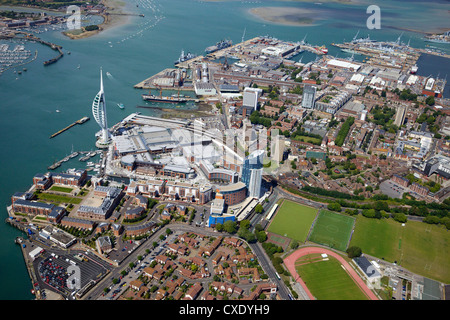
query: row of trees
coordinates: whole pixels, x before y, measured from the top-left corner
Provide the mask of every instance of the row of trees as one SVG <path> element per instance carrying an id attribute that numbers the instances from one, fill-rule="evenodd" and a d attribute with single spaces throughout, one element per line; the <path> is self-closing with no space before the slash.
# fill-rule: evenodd
<path id="1" fill-rule="evenodd" d="M 340 146 L 342 146 L 347 136 L 350 129 L 354 122 L 355 118 L 353 117 L 348 117 L 344 123 L 342 124 L 341 128 L 338 133 L 335 140 L 335 145 Z"/>

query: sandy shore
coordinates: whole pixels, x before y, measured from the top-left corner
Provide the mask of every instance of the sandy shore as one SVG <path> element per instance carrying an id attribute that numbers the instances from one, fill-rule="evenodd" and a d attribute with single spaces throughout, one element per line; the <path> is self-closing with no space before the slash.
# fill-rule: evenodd
<path id="1" fill-rule="evenodd" d="M 124 9 L 125 3 L 119 0 L 103 0 L 102 3 L 108 8 L 107 12 L 111 14 L 101 15 L 104 20 L 102 24 L 98 25 L 100 29 L 92 31 L 80 31 L 80 30 L 72 32 L 63 32 L 64 35 L 74 40 L 79 39 L 90 37 L 99 33 L 110 29 L 119 26 L 126 24 L 129 21 L 130 17 Z"/>
<path id="2" fill-rule="evenodd" d="M 313 26 L 317 19 L 313 18 L 318 16 L 316 12 L 312 10 L 305 9 L 292 7 L 260 7 L 258 8 L 254 8 L 249 10 L 250 14 L 265 21 L 273 23 L 294 26 Z"/>

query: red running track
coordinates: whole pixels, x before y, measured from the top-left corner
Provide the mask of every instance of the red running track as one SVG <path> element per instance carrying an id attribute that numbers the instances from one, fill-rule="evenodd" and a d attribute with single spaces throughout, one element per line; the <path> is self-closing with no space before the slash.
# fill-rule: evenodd
<path id="1" fill-rule="evenodd" d="M 353 268 L 349 265 L 345 259 L 338 254 L 330 250 L 318 247 L 305 247 L 307 248 L 302 248 L 295 251 L 291 255 L 284 259 L 284 263 L 290 272 L 297 280 L 302 286 L 311 300 L 315 300 L 315 297 L 311 293 L 303 281 L 299 276 L 295 268 L 295 262 L 301 257 L 305 255 L 318 253 L 319 254 L 326 254 L 335 258 L 343 265 L 347 272 L 359 287 L 365 294 L 369 299 L 374 300 L 378 300 L 377 296 L 368 288 L 366 284 L 359 276 Z"/>

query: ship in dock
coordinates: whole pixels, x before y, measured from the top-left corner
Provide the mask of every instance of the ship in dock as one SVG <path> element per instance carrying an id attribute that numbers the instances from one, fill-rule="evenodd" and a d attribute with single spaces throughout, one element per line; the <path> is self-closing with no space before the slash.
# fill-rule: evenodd
<path id="1" fill-rule="evenodd" d="M 328 50 L 324 45 L 317 48 L 319 50 L 324 54 L 328 54 Z"/>
<path id="2" fill-rule="evenodd" d="M 197 57 L 198 56 L 189 52 L 186 55 L 184 51 L 185 50 L 182 50 L 180 56 L 174 63 L 176 65 L 183 62 L 193 59 Z"/>
<path id="3" fill-rule="evenodd" d="M 154 102 L 171 103 L 184 103 L 188 101 L 184 96 L 177 95 L 167 96 L 163 96 L 162 94 L 162 90 L 160 90 L 160 95 L 158 96 L 151 94 L 151 91 L 149 91 L 149 94 L 143 94 L 142 96 L 143 100 L 148 101 Z"/>
<path id="4" fill-rule="evenodd" d="M 344 52 L 356 55 L 360 55 L 360 53 L 354 50 L 350 49 L 344 49 L 346 48 L 340 50 L 343 52 Z"/>
<path id="5" fill-rule="evenodd" d="M 377 42 L 376 40 L 372 39 L 370 39 L 370 35 L 369 35 L 365 38 L 358 38 L 359 33 L 359 29 L 357 33 L 354 37 L 351 42 L 353 44 L 357 44 L 370 43 Z"/>
<path id="6" fill-rule="evenodd" d="M 424 40 L 428 42 L 438 43 L 445 44 L 450 44 L 450 30 L 442 34 L 437 34 L 433 35 L 425 36 Z"/>
<path id="7" fill-rule="evenodd" d="M 232 45 L 232 41 L 230 40 L 222 40 L 218 42 L 217 41 L 216 45 L 210 46 L 205 49 L 205 53 L 208 54 L 230 47 Z"/>

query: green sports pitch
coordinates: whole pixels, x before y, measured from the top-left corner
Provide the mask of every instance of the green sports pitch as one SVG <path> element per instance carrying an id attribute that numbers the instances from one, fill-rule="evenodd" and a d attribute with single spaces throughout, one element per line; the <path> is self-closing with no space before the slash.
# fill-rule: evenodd
<path id="1" fill-rule="evenodd" d="M 319 214 L 315 222 L 309 238 L 309 241 L 328 246 L 341 251 L 346 251 L 348 243 L 350 239 L 355 220 L 353 217 L 343 215 L 324 210 L 320 210 Z"/>
<path id="2" fill-rule="evenodd" d="M 391 219 L 372 219 L 359 215 L 356 220 L 355 230 L 349 246 L 357 246 L 361 248 L 364 253 L 391 262 L 396 262 L 410 271 L 435 280 L 445 283 L 450 282 L 450 234 L 444 226 L 427 224 L 419 221 L 414 221 L 410 220 L 404 224 L 398 222 Z"/>
<path id="3" fill-rule="evenodd" d="M 342 267 L 338 260 L 329 256 L 326 261 L 313 255 L 307 255 L 296 261 L 296 270 L 297 272 L 313 295 L 319 300 L 367 300 L 366 296 Z"/>
<path id="4" fill-rule="evenodd" d="M 309 231 L 317 213 L 317 209 L 299 204 L 295 202 L 287 200 L 284 200 L 280 206 L 267 231 L 296 240 L 301 242 L 305 242 Z"/>

